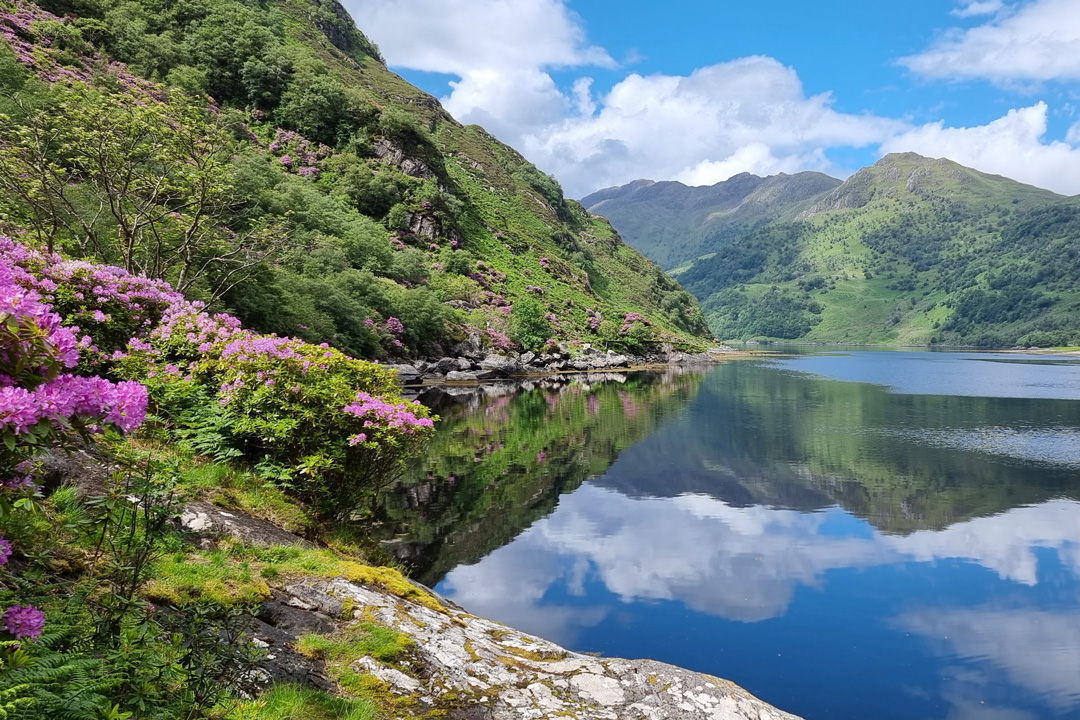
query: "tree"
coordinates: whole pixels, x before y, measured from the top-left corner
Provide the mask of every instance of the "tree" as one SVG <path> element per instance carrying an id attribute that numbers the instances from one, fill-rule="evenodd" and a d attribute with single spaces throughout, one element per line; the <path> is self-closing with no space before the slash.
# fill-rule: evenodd
<path id="1" fill-rule="evenodd" d="M 16 222 L 25 221 L 49 249 L 67 242 L 81 255 L 121 264 L 126 270 L 152 278 L 169 279 L 180 292 L 189 292 L 202 283 L 212 300 L 218 298 L 250 274 L 285 242 L 282 227 L 255 222 L 236 234 L 225 223 L 244 224 L 238 214 L 241 204 L 232 164 L 233 142 L 221 116 L 185 93 L 175 91 L 160 99 L 134 92 L 108 93 L 78 85 L 51 103 L 34 104 L 18 94 L 12 98 L 22 117 L 0 116 L 0 133 L 10 140 L 0 144 L 0 205 Z"/>
<path id="2" fill-rule="evenodd" d="M 512 338 L 526 350 L 531 351 L 540 351 L 551 336 L 552 328 L 546 317 L 544 308 L 537 301 L 526 297 L 515 301 L 511 313 Z"/>

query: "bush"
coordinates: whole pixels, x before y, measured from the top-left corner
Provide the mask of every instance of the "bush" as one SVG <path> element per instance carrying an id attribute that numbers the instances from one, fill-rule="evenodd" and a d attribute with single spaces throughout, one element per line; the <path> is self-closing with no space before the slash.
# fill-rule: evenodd
<path id="1" fill-rule="evenodd" d="M 513 306 L 511 312 L 511 335 L 514 341 L 527 351 L 539 352 L 551 336 L 552 330 L 550 323 L 545 316 L 545 309 L 537 302 L 530 298 L 521 298 Z"/>

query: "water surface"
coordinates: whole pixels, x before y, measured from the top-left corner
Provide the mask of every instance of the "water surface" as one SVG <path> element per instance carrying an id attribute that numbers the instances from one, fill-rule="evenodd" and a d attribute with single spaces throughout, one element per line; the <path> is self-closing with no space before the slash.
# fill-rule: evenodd
<path id="1" fill-rule="evenodd" d="M 650 657 L 731 679 L 770 702 L 809 719 L 998 720 L 1080 717 L 1080 363 L 1036 356 L 859 350 L 733 361 L 702 373 L 619 376 L 557 387 L 495 388 L 457 398 L 430 399 L 445 419 L 420 470 L 388 500 L 383 527 L 390 547 L 425 582 L 471 610 L 578 650 L 623 657 Z"/>

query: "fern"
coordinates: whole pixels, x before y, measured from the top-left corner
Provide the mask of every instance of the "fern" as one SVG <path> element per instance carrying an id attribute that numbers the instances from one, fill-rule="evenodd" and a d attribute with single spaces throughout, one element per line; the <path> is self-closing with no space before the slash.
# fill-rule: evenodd
<path id="1" fill-rule="evenodd" d="M 177 414 L 177 428 L 174 433 L 183 443 L 199 454 L 211 457 L 218 462 L 224 462 L 241 456 L 244 452 L 237 447 L 237 441 L 233 434 L 233 426 L 220 404 L 204 393 L 200 393 L 192 404 Z"/>
<path id="2" fill-rule="evenodd" d="M 6 642 L 0 644 L 0 720 L 28 720 L 48 717 L 57 720 L 97 720 L 111 707 L 107 694 L 118 682 L 103 677 L 103 662 L 96 658 L 79 657 L 68 653 L 55 651 L 53 647 L 66 641 L 71 631 L 50 632 L 33 644 Z"/>

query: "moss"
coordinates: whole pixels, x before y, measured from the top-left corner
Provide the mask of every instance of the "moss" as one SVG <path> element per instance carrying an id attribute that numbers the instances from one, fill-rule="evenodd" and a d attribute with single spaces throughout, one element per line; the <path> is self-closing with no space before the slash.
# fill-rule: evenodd
<path id="1" fill-rule="evenodd" d="M 226 720 L 372 720 L 377 717 L 377 706 L 370 701 L 360 698 L 345 698 L 333 696 L 321 691 L 294 685 L 276 685 L 259 698 L 239 705 L 229 712 Z"/>
<path id="2" fill-rule="evenodd" d="M 143 591 L 144 596 L 156 602 L 176 606 L 204 603 L 212 603 L 228 606 L 252 604 L 271 597 L 270 588 L 264 580 L 256 578 L 249 564 L 233 562 L 223 550 L 204 554 L 173 554 L 156 563 L 153 577 Z"/>
<path id="3" fill-rule="evenodd" d="M 301 636 L 296 643 L 296 650 L 311 659 L 324 659 L 333 665 L 348 665 L 365 656 L 369 656 L 382 663 L 398 665 L 415 651 L 415 643 L 411 638 L 390 628 L 372 622 L 364 622 L 350 628 L 339 635 L 329 636 L 310 634 Z"/>
<path id="4" fill-rule="evenodd" d="M 538 662 L 551 662 L 563 659 L 569 655 L 566 651 L 547 652 L 530 650 L 503 645 L 503 648 L 512 654 L 522 658 Z"/>
<path id="5" fill-rule="evenodd" d="M 474 646 L 471 641 L 467 639 L 464 644 L 464 647 L 470 658 L 474 662 L 478 662 L 481 660 L 481 656 L 477 653 Z"/>

